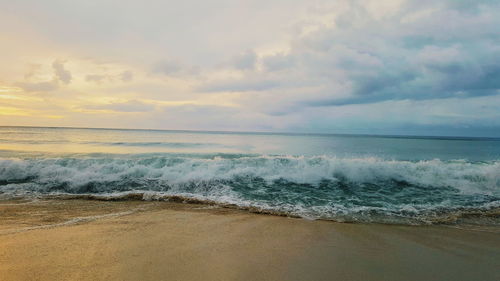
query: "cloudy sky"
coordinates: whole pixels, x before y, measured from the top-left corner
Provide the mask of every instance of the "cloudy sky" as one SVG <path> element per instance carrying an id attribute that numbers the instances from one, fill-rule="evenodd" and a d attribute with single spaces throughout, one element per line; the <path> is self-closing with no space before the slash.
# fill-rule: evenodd
<path id="1" fill-rule="evenodd" d="M 0 125 L 64 126 L 132 128 L 300 132 L 490 136 L 500 136 L 500 0 L 411 1 L 407 0 L 279 0 L 263 1 L 238 0 L 130 1 L 0 0 Z"/>

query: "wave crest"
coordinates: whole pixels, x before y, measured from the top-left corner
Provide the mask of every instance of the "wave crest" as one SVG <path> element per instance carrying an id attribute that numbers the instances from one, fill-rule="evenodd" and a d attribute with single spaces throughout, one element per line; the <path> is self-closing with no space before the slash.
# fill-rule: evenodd
<path id="1" fill-rule="evenodd" d="M 0 159 L 0 192 L 7 194 L 46 194 L 59 193 L 82 194 L 111 194 L 121 192 L 147 191 L 168 196 L 182 196 L 250 208 L 256 208 L 306 217 L 356 221 L 427 221 L 434 216 L 460 211 L 466 212 L 491 210 L 500 207 L 500 161 L 480 162 L 431 160 L 427 161 L 400 161 L 375 158 L 338 158 L 326 156 L 304 157 L 287 156 L 213 155 L 172 155 L 154 156 L 53 158 Z"/>

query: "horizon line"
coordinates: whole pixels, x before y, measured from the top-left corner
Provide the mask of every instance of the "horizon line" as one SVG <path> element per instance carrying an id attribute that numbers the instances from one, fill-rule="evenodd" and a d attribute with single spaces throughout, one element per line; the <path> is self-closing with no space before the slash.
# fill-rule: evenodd
<path id="1" fill-rule="evenodd" d="M 449 135 L 445 136 L 441 135 L 429 135 L 395 134 L 378 134 L 356 133 L 323 133 L 301 132 L 287 132 L 281 131 L 277 132 L 259 131 L 240 131 L 218 130 L 205 130 L 183 129 L 157 129 L 135 128 L 121 128 L 99 127 L 89 127 L 67 126 L 42 126 L 20 125 L 0 125 L 0 128 L 35 128 L 58 129 L 77 129 L 100 130 L 118 130 L 141 131 L 154 131 L 177 132 L 208 133 L 237 134 L 251 134 L 272 135 L 272 134 L 279 135 L 306 135 L 329 136 L 358 136 L 375 137 L 398 138 L 445 139 L 455 140 L 480 139 L 500 140 L 500 137 L 474 136 L 469 136 Z"/>

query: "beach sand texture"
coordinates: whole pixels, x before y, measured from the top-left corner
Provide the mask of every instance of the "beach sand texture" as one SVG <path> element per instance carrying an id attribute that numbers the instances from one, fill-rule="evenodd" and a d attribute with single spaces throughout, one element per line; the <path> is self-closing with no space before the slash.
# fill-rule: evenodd
<path id="1" fill-rule="evenodd" d="M 34 202 L 12 201 L 0 201 L 0 281 L 29 280 L 500 280 L 500 229 L 493 227 L 488 228 L 441 226 L 395 226 L 371 224 L 352 224 L 317 221 L 257 214 L 214 206 L 160 202 L 126 201 L 117 202 L 84 200 L 43 200 Z"/>

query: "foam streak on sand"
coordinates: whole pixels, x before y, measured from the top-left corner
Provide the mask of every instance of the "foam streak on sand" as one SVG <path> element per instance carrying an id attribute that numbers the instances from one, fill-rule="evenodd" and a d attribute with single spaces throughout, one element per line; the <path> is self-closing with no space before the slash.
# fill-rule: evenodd
<path id="1" fill-rule="evenodd" d="M 41 225 L 15 229 L 13 230 L 0 230 L 0 235 L 10 234 L 40 229 L 46 229 L 51 228 L 71 225 L 81 223 L 88 222 L 100 219 L 118 217 L 132 214 L 138 211 L 142 211 L 146 210 L 146 204 L 142 207 L 136 208 L 126 211 L 119 212 L 115 213 L 110 213 L 106 214 L 89 216 L 79 217 L 72 218 L 66 221 L 58 223 L 48 224 Z M 18 204 L 8 204 L 12 206 L 16 206 Z M 3 204 L 4 207 L 9 205 Z"/>

